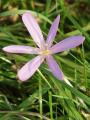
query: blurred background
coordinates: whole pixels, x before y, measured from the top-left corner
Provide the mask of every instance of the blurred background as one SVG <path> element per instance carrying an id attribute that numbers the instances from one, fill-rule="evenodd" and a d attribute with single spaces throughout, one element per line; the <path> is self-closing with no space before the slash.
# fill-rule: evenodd
<path id="1" fill-rule="evenodd" d="M 90 0 L 0 0 L 0 120 L 90 120 Z M 53 21 L 59 13 L 61 17 L 60 25 L 59 26 L 57 35 L 54 41 L 54 44 L 67 37 L 75 35 L 81 35 L 85 36 L 85 40 L 84 44 L 76 48 L 54 55 L 56 59 L 65 76 L 65 82 L 57 80 L 51 73 L 45 62 L 41 65 L 38 71 L 26 82 L 22 82 L 18 79 L 17 75 L 17 71 L 28 61 L 35 57 L 34 55 L 29 55 L 11 54 L 3 52 L 2 48 L 6 46 L 15 44 L 16 45 L 24 45 L 35 46 L 35 44 L 28 32 L 22 21 L 21 15 L 27 11 L 27 10 L 31 11 L 31 12 L 36 19 L 43 33 L 45 40 L 47 37 L 48 32 Z"/>

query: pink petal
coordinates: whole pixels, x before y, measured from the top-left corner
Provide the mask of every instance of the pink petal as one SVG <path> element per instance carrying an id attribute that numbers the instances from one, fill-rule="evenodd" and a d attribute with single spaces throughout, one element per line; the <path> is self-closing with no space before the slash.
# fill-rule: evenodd
<path id="1" fill-rule="evenodd" d="M 36 71 L 43 61 L 44 60 L 44 56 L 38 56 L 36 57 L 27 63 L 19 70 L 18 75 L 18 76 L 21 81 L 25 81 L 29 79 Z"/>
<path id="2" fill-rule="evenodd" d="M 4 47 L 3 50 L 10 53 L 20 53 L 33 54 L 38 54 L 40 50 L 39 48 L 29 47 L 31 46 L 27 46 L 13 45 L 9 45 L 11 46 Z"/>
<path id="3" fill-rule="evenodd" d="M 52 24 L 49 32 L 48 35 L 46 42 L 49 48 L 51 47 L 54 39 L 56 35 L 59 24 L 60 19 L 60 15 L 58 15 Z"/>
<path id="4" fill-rule="evenodd" d="M 80 36 L 73 36 L 65 39 L 61 41 L 53 46 L 52 46 L 50 50 L 51 50 L 52 54 L 60 52 L 67 50 L 71 48 L 73 48 L 77 46 L 78 46 L 84 42 L 85 38 L 85 37 L 78 35 Z"/>
<path id="5" fill-rule="evenodd" d="M 46 56 L 46 60 L 48 65 L 50 69 L 53 74 L 57 79 L 62 80 L 64 79 L 64 76 L 60 68 L 59 67 L 59 66 L 51 55 L 47 55 L 49 56 Z"/>
<path id="6" fill-rule="evenodd" d="M 29 13 L 31 12 L 27 12 L 22 15 L 22 19 L 27 29 L 31 35 L 33 39 L 40 48 L 44 46 L 44 39 L 42 33 L 38 24 L 34 17 Z"/>

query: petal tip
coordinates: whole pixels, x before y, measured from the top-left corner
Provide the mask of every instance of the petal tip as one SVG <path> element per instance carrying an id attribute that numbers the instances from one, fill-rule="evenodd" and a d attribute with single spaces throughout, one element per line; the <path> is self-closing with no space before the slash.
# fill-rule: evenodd
<path id="1" fill-rule="evenodd" d="M 31 12 L 27 11 L 26 12 L 22 14 L 22 16 L 25 15 L 31 14 L 29 13 Z"/>
<path id="2" fill-rule="evenodd" d="M 7 46 L 1 49 L 4 51 L 7 52 L 12 53 L 12 46 Z"/>
<path id="3" fill-rule="evenodd" d="M 81 40 L 80 40 L 82 44 L 84 42 L 85 38 L 84 36 L 79 36 Z"/>
<path id="4" fill-rule="evenodd" d="M 58 18 L 60 18 L 60 14 L 59 13 Z"/>
<path id="5" fill-rule="evenodd" d="M 26 16 L 27 17 L 31 15 L 29 11 L 25 12 L 23 15 L 22 13 L 22 18 L 23 20 Z"/>
<path id="6" fill-rule="evenodd" d="M 28 79 L 26 79 L 22 76 L 20 72 L 18 72 L 17 76 L 19 79 L 19 80 L 23 82 L 27 80 Z"/>
<path id="7" fill-rule="evenodd" d="M 83 37 L 83 41 L 86 39 L 84 38 L 86 37 L 82 36 Z"/>
<path id="8" fill-rule="evenodd" d="M 64 76 L 62 76 L 61 80 L 64 80 Z"/>
<path id="9" fill-rule="evenodd" d="M 63 71 L 61 77 L 60 75 L 60 80 L 64 80 L 64 76 Z"/>
<path id="10" fill-rule="evenodd" d="M 6 47 L 2 48 L 3 51 L 8 52 L 8 49 L 9 48 Z"/>
<path id="11" fill-rule="evenodd" d="M 56 19 L 59 21 L 60 21 L 60 14 L 59 14 Z"/>

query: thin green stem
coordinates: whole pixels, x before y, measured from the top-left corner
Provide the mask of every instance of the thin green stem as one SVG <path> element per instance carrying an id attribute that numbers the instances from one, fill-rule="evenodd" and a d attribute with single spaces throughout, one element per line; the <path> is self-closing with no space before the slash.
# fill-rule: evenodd
<path id="1" fill-rule="evenodd" d="M 50 113 L 51 120 L 53 120 L 53 115 L 52 102 L 52 94 L 50 90 L 49 93 L 49 101 Z"/>
<path id="2" fill-rule="evenodd" d="M 88 86 L 87 77 L 86 64 L 85 60 L 84 49 L 83 44 L 82 47 L 82 52 L 83 56 L 84 68 L 84 73 L 85 85 L 87 89 Z"/>
<path id="3" fill-rule="evenodd" d="M 37 72 L 38 70 L 39 75 L 43 78 L 50 88 L 51 88 L 51 86 L 47 79 L 45 77 L 38 68 Z"/>
<path id="4" fill-rule="evenodd" d="M 39 97 L 40 109 L 40 116 L 41 116 L 40 120 L 42 120 L 43 111 L 42 108 L 42 86 L 41 77 L 39 80 Z"/>

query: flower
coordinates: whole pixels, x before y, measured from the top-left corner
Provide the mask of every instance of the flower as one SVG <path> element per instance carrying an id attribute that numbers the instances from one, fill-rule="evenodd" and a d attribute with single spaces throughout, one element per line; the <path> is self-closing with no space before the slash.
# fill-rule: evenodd
<path id="1" fill-rule="evenodd" d="M 34 54 L 38 54 L 38 56 L 33 59 L 25 64 L 18 72 L 18 76 L 21 81 L 25 81 L 29 79 L 36 71 L 44 60 L 45 58 L 50 69 L 53 74 L 57 79 L 62 80 L 64 79 L 64 77 L 63 73 L 59 67 L 59 66 L 54 59 L 52 55 L 56 53 L 61 52 L 67 50 L 71 48 L 73 48 L 83 43 L 85 39 L 86 38 L 80 35 L 76 36 L 73 36 L 65 39 L 54 45 L 53 46 L 53 41 L 56 35 L 59 24 L 60 19 L 60 15 L 58 15 L 52 24 L 46 40 L 45 42 L 42 33 L 38 24 L 34 17 L 32 16 L 30 12 L 27 12 L 23 14 L 22 17 L 23 22 L 25 25 L 30 34 L 37 45 L 38 47 L 36 48 L 28 46 L 12 45 L 8 46 L 3 48 L 4 51 L 11 53 L 17 53 Z"/>

